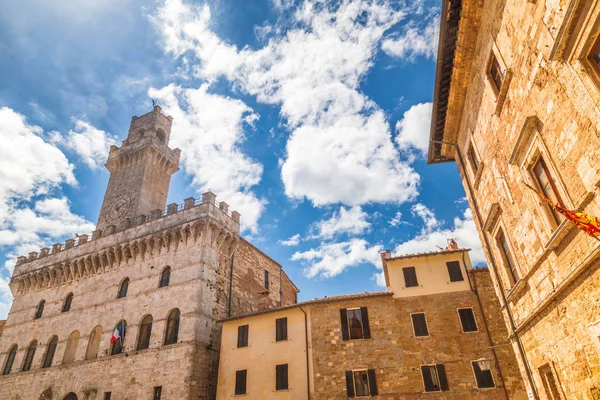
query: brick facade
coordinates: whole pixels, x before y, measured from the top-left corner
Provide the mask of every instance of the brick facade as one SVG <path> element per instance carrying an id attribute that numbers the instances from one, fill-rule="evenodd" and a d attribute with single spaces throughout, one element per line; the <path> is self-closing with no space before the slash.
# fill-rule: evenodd
<path id="1" fill-rule="evenodd" d="M 440 49 L 429 158 L 430 162 L 456 161 L 486 253 L 497 294 L 504 306 L 503 318 L 509 329 L 522 374 L 533 398 L 600 399 L 600 380 L 598 372 L 600 323 L 596 306 L 600 299 L 598 288 L 598 241 L 584 234 L 568 221 L 555 220 L 549 208 L 525 184 L 541 189 L 535 170 L 542 159 L 553 191 L 566 208 L 600 216 L 600 199 L 597 195 L 600 182 L 600 108 L 600 70 L 590 58 L 599 33 L 600 1 L 487 1 L 444 2 Z M 502 73 L 502 85 L 497 90 L 488 75 L 491 58 L 497 59 Z M 514 262 L 514 274 L 512 279 L 506 251 Z M 477 169 L 473 164 L 470 149 L 480 163 Z M 498 244 L 503 234 L 507 250 Z"/>

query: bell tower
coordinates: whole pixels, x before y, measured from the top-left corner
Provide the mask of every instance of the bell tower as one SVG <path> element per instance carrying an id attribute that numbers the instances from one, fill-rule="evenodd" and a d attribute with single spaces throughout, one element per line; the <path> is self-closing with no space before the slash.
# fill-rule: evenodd
<path id="1" fill-rule="evenodd" d="M 102 230 L 111 225 L 118 225 L 122 220 L 148 214 L 153 210 L 165 208 L 171 175 L 179 169 L 180 149 L 171 149 L 168 145 L 171 131 L 172 117 L 163 115 L 160 107 L 155 105 L 152 111 L 140 117 L 133 116 L 127 137 L 122 143 L 121 147 L 111 146 L 108 159 L 105 165 L 110 172 L 110 176 L 96 228 Z"/>

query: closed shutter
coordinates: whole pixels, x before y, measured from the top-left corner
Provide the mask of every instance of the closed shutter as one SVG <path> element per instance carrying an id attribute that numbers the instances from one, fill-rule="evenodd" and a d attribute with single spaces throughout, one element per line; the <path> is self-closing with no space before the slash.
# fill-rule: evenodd
<path id="1" fill-rule="evenodd" d="M 236 371 L 235 394 L 237 395 L 244 394 L 246 394 L 246 386 L 247 370 Z"/>
<path id="2" fill-rule="evenodd" d="M 415 267 L 405 267 L 404 269 L 403 267 L 403 272 L 405 283 L 405 287 L 414 287 L 418 286 L 418 282 L 416 274 L 416 270 Z"/>
<path id="3" fill-rule="evenodd" d="M 416 337 L 419 337 L 428 336 L 428 329 L 426 321 L 426 318 L 424 313 L 420 313 L 416 314 L 412 314 L 411 316 L 414 329 L 414 333 Z"/>
<path id="4" fill-rule="evenodd" d="M 285 318 L 280 318 L 276 320 L 276 341 L 280 341 L 287 340 L 287 317 Z"/>
<path id="5" fill-rule="evenodd" d="M 288 364 L 283 364 L 281 365 L 277 365 L 276 368 L 276 390 L 287 390 L 288 388 Z"/>
<path id="6" fill-rule="evenodd" d="M 370 330 L 368 314 L 367 307 L 361 307 L 361 314 L 363 326 L 363 334 L 365 339 L 367 339 L 371 337 Z"/>
<path id="7" fill-rule="evenodd" d="M 425 390 L 427 392 L 435 391 L 434 383 L 432 378 L 430 369 L 433 368 L 430 366 L 421 366 L 421 371 L 422 373 Z"/>
<path id="8" fill-rule="evenodd" d="M 248 330 L 249 326 L 248 325 L 238 326 L 238 340 L 237 347 L 239 348 L 248 346 Z"/>
<path id="9" fill-rule="evenodd" d="M 451 282 L 464 281 L 464 280 L 461 269 L 460 264 L 458 261 L 454 261 L 450 262 L 447 262 L 447 267 L 450 279 Z"/>
<path id="10" fill-rule="evenodd" d="M 350 398 L 355 397 L 354 384 L 353 379 L 353 375 L 352 371 L 346 371 L 345 373 L 346 377 L 347 395 Z"/>
<path id="11" fill-rule="evenodd" d="M 437 364 L 436 367 L 437 370 L 440 383 L 440 388 L 443 392 L 449 390 L 449 387 L 446 374 L 445 368 L 443 364 Z"/>
<path id="12" fill-rule="evenodd" d="M 370 394 L 371 396 L 375 396 L 378 395 L 377 385 L 376 383 L 375 370 L 373 369 L 369 369 L 368 371 L 368 375 Z"/>
<path id="13" fill-rule="evenodd" d="M 347 319 L 347 309 L 343 308 L 344 309 L 340 309 L 341 328 L 342 330 L 342 339 L 345 340 L 349 340 L 348 320 Z"/>

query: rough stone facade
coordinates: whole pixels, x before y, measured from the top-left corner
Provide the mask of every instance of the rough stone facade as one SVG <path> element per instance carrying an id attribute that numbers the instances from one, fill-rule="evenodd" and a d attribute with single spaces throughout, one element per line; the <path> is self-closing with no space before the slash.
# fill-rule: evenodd
<path id="1" fill-rule="evenodd" d="M 456 161 L 464 184 L 486 254 L 520 368 L 531 398 L 568 399 L 600 399 L 600 319 L 597 314 L 600 301 L 599 243 L 565 220 L 555 220 L 550 209 L 525 183 L 542 190 L 534 168 L 542 158 L 552 189 L 566 208 L 600 216 L 600 124 L 600 71 L 597 61 L 600 18 L 600 0 L 545 1 L 474 0 L 461 2 L 444 1 L 429 157 L 430 162 Z M 498 89 L 489 73 L 493 57 L 498 61 L 501 83 Z M 510 265 L 506 253 L 513 259 L 515 277 L 511 277 Z M 507 250 L 499 242 L 504 234 Z"/>
<path id="2" fill-rule="evenodd" d="M 10 349 L 18 344 L 18 350 L 9 374 L 0 375 L 0 398 L 9 400 L 26 399 L 62 399 L 71 391 L 81 399 L 103 399 L 108 391 L 114 399 L 135 399 L 152 398 L 156 387 L 162 387 L 162 399 L 215 399 L 221 327 L 215 321 L 242 311 L 280 306 L 284 298 L 294 298 L 296 289 L 279 265 L 239 236 L 239 213 L 230 212 L 226 203 L 217 203 L 215 194 L 204 193 L 201 201 L 186 199 L 183 205 L 160 205 L 161 210 L 121 219 L 94 232 L 92 241 L 85 235 L 61 245 L 19 258 L 10 283 L 14 301 L 0 340 L 0 366 L 5 369 Z M 127 322 L 122 354 L 111 355 L 110 339 L 117 323 L 122 320 Z M 167 317 L 176 307 L 180 312 L 177 343 L 165 345 Z M 152 315 L 152 329 L 148 349 L 137 350 L 142 318 Z M 122 162 L 121 168 L 146 168 L 155 159 L 140 156 L 130 163 L 113 159 L 113 149 L 108 162 Z M 143 205 L 148 187 L 132 185 L 127 195 Z M 54 336 L 58 336 L 58 344 L 50 367 L 42 368 L 50 342 Z M 272 290 L 268 293 L 253 290 L 260 286 L 265 269 L 273 277 Z M 29 346 L 36 339 L 37 345 L 30 370 L 22 371 Z M 171 269 L 169 285 L 159 287 L 163 270 L 169 265 Z M 129 278 L 126 297 L 117 298 L 124 279 Z M 122 183 L 123 174 L 108 182 L 110 188 Z M 70 310 L 62 311 L 69 293 L 73 295 Z M 34 318 L 41 301 L 45 303 L 41 318 Z M 166 135 L 163 150 L 167 147 L 169 130 L 149 132 Z M 149 115 L 165 118 L 157 108 Z M 103 209 L 115 199 L 107 195 Z M 161 190 L 168 190 L 168 181 L 162 180 Z M 99 341 L 93 340 L 93 332 L 101 333 Z M 165 160 L 163 168 L 175 168 Z M 129 149 L 124 141 L 123 151 Z"/>
<path id="3" fill-rule="evenodd" d="M 469 270 L 467 284 L 436 293 L 396 296 L 397 286 L 391 281 L 390 292 L 357 294 L 320 299 L 224 320 L 218 390 L 218 398 L 233 398 L 236 371 L 247 370 L 246 395 L 247 399 L 307 399 L 306 381 L 309 382 L 310 398 L 315 400 L 348 399 L 346 371 L 374 369 L 378 394 L 371 397 L 383 399 L 414 399 L 433 398 L 456 399 L 523 399 L 527 398 L 524 386 L 505 326 L 502 322 L 500 305 L 495 293 L 488 268 Z M 471 266 L 464 251 L 418 254 L 409 262 L 431 265 L 431 273 L 419 277 L 423 289 L 436 284 L 433 275 L 440 274 L 447 280 L 446 261 L 462 261 Z M 342 334 L 341 309 L 367 307 L 370 337 L 363 339 L 345 340 Z M 435 392 L 425 392 L 421 366 L 444 363 L 449 389 Z M 483 359 L 492 360 L 493 388 L 478 388 L 471 362 Z M 275 366 L 279 364 L 289 364 L 289 390 L 275 390 Z M 463 332 L 458 312 L 461 308 L 472 308 L 477 327 L 475 332 Z M 425 313 L 429 334 L 424 337 L 415 337 L 410 313 Z M 274 339 L 277 318 L 287 318 L 287 338 L 279 342 Z M 238 347 L 238 327 L 248 325 L 248 346 Z M 304 326 L 304 312 L 308 320 Z M 303 361 L 308 356 L 308 365 Z"/>

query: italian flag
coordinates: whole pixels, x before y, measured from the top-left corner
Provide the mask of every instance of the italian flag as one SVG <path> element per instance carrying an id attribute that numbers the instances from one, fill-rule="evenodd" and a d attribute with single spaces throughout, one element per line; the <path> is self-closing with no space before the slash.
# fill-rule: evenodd
<path id="1" fill-rule="evenodd" d="M 123 321 L 116 326 L 112 336 L 110 339 L 110 343 L 113 343 L 121 339 L 124 328 L 123 325 Z"/>

